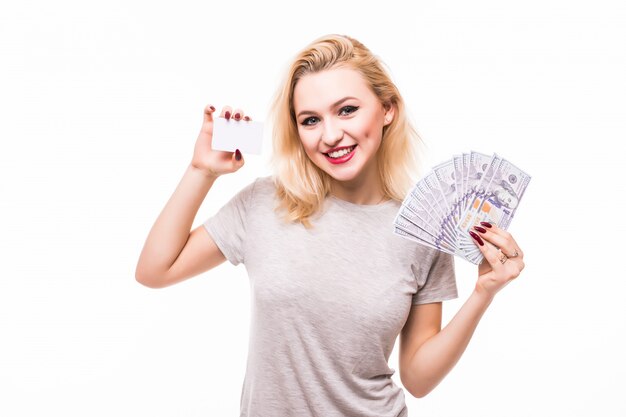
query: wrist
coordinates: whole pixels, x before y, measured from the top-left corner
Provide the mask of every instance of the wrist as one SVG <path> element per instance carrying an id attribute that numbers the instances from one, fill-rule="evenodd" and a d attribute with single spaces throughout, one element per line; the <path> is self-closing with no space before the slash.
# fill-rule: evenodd
<path id="1" fill-rule="evenodd" d="M 189 164 L 188 169 L 189 171 L 201 176 L 208 180 L 215 181 L 219 176 L 219 174 L 217 174 L 209 170 L 205 169 L 199 168 L 192 164 Z"/>
<path id="2" fill-rule="evenodd" d="M 477 283 L 473 292 L 473 296 L 485 304 L 488 305 L 492 302 L 495 296 L 495 294 L 488 291 L 484 288 L 482 287 L 478 284 Z"/>

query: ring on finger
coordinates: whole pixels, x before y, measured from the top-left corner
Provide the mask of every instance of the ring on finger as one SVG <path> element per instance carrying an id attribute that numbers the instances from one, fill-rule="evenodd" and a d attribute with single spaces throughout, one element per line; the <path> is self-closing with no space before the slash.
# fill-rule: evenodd
<path id="1" fill-rule="evenodd" d="M 513 258 L 518 256 L 519 254 L 518 250 L 516 249 L 514 249 L 514 251 L 513 255 L 506 255 L 506 254 L 504 255 L 508 257 L 506 258 Z M 500 250 L 503 254 L 505 253 Z"/>
<path id="2" fill-rule="evenodd" d="M 499 260 L 501 264 L 503 264 L 509 259 L 508 256 L 501 251 L 500 252 Z"/>

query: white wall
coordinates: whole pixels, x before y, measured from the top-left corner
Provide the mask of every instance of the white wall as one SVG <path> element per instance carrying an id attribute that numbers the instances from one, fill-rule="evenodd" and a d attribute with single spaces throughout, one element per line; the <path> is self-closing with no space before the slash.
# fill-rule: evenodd
<path id="1" fill-rule="evenodd" d="M 390 66 L 418 129 L 428 144 L 428 167 L 464 151 L 498 152 L 534 176 L 510 229 L 525 251 L 527 267 L 519 278 L 500 292 L 481 322 L 463 358 L 435 391 L 423 399 L 408 398 L 410 413 L 416 416 L 624 416 L 626 411 L 623 395 L 625 336 L 624 222 L 623 147 L 626 131 L 626 7 L 623 2 L 491 1 L 419 2 L 409 10 L 405 2 L 316 2 L 296 3 L 180 1 L 168 6 L 156 2 L 112 0 L 98 3 L 74 1 L 12 3 L 4 6 L 0 19 L 0 251 L 0 415 L 179 416 L 237 415 L 247 353 L 249 288 L 244 266 L 225 264 L 210 272 L 166 289 L 152 290 L 135 283 L 134 269 L 148 231 L 178 183 L 190 159 L 205 104 L 242 106 L 255 120 L 264 120 L 271 96 L 290 57 L 315 37 L 334 32 L 357 37 Z M 263 156 L 245 155 L 246 165 L 234 175 L 220 178 L 198 212 L 195 228 L 255 177 L 268 174 L 269 140 L 267 136 Z M 457 258 L 460 298 L 443 304 L 446 323 L 471 293 L 477 273 L 474 266 Z M 398 342 L 389 365 L 397 370 Z"/>

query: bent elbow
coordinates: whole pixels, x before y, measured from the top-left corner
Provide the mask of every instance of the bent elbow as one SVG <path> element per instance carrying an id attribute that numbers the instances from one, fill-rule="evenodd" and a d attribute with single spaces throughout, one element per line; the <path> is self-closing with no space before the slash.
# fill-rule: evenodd
<path id="1" fill-rule="evenodd" d="M 144 275 L 137 273 L 135 275 L 135 280 L 140 284 L 146 287 L 154 289 L 158 289 L 163 287 L 158 279 L 151 278 L 149 275 Z"/>
<path id="2" fill-rule="evenodd" d="M 415 398 L 423 398 L 427 396 L 434 388 L 434 387 L 427 386 L 423 384 L 421 386 L 417 386 L 407 387 L 407 391 Z"/>
<path id="3" fill-rule="evenodd" d="M 429 390 L 424 389 L 422 390 L 416 390 L 410 391 L 411 395 L 415 398 L 419 398 L 418 399 L 426 397 L 432 390 L 428 389 Z"/>

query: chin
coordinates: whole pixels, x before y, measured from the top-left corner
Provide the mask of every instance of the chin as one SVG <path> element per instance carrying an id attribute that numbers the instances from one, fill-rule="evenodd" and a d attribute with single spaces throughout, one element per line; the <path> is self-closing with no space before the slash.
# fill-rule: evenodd
<path id="1" fill-rule="evenodd" d="M 358 167 L 353 169 L 343 169 L 339 170 L 325 169 L 324 170 L 330 177 L 337 181 L 343 181 L 341 182 L 351 181 L 359 177 L 360 171 Z"/>

